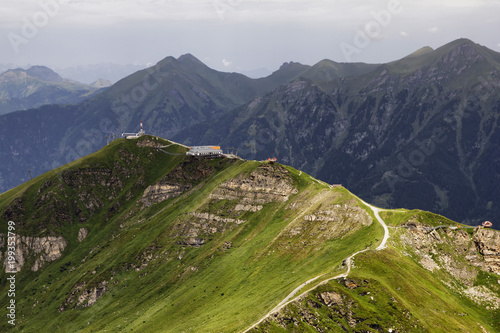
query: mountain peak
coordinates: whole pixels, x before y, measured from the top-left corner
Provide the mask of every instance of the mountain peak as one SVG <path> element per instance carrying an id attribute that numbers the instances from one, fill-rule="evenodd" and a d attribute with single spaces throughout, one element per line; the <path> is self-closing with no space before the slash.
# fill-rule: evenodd
<path id="1" fill-rule="evenodd" d="M 494 51 L 490 49 L 465 38 L 461 38 L 447 44 L 437 49 L 436 52 L 440 57 L 445 57 L 447 62 L 460 61 L 466 61 L 468 63 L 472 63 L 483 62 L 500 70 L 500 53 Z"/>
<path id="2" fill-rule="evenodd" d="M 59 82 L 63 81 L 63 78 L 58 74 L 51 69 L 47 67 L 43 66 L 33 66 L 26 70 L 27 74 L 33 77 L 35 77 L 48 82 Z"/>
<path id="3" fill-rule="evenodd" d="M 449 45 L 472 45 L 477 46 L 479 45 L 475 43 L 471 40 L 466 38 L 459 38 L 449 43 L 444 45 L 444 46 Z"/>
<path id="4" fill-rule="evenodd" d="M 114 84 L 111 81 L 103 79 L 100 79 L 96 81 L 92 83 L 91 82 L 91 86 L 95 88 L 106 88 L 111 86 Z"/>
<path id="5" fill-rule="evenodd" d="M 425 46 L 408 55 L 407 58 L 410 57 L 415 57 L 420 56 L 425 54 L 430 53 L 434 51 L 434 49 L 428 46 Z"/>
<path id="6" fill-rule="evenodd" d="M 279 70 L 283 69 L 294 64 L 294 62 L 292 61 L 288 62 L 284 62 L 280 67 Z"/>
<path id="7" fill-rule="evenodd" d="M 206 66 L 204 63 L 190 53 L 186 53 L 178 57 L 177 59 L 172 56 L 169 56 L 165 58 L 158 63 L 161 66 L 169 65 L 170 64 L 176 66 L 178 65 L 176 64 L 185 65 L 191 65 Z"/>
<path id="8" fill-rule="evenodd" d="M 186 53 L 188 54 L 181 55 L 177 60 L 179 63 L 184 64 L 189 64 L 203 67 L 207 67 L 204 63 L 190 53 Z"/>
<path id="9" fill-rule="evenodd" d="M 450 52 L 456 49 L 465 50 L 469 50 L 473 52 L 480 52 L 483 47 L 481 45 L 477 44 L 470 40 L 465 38 L 461 38 L 444 45 L 436 50 L 437 51 L 442 50 L 445 52 Z"/>
<path id="10" fill-rule="evenodd" d="M 424 47 L 401 59 L 387 64 L 386 68 L 390 69 L 392 73 L 407 74 L 412 73 L 425 66 L 438 62 L 443 62 L 453 67 L 461 67 L 467 64 L 470 66 L 475 63 L 484 61 L 495 67 L 500 68 L 500 54 L 480 45 L 475 43 L 470 40 L 465 38 L 461 38 L 440 47 L 435 50 L 429 47 Z"/>
<path id="11" fill-rule="evenodd" d="M 181 62 L 188 61 L 194 61 L 202 63 L 201 62 L 198 58 L 197 58 L 191 54 L 190 53 L 186 53 L 177 58 L 177 60 Z"/>

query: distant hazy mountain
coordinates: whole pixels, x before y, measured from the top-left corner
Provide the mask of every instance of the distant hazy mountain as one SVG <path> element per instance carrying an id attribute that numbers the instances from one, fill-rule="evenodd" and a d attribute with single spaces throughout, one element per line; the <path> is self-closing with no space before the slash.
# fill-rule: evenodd
<path id="1" fill-rule="evenodd" d="M 10 69 L 0 74 L 0 114 L 4 114 L 10 112 L 18 110 L 23 110 L 37 107 L 47 104 L 76 104 L 89 97 L 102 87 L 95 87 L 62 78 L 59 74 L 44 66 L 33 66 L 26 70 L 22 69 Z"/>
<path id="2" fill-rule="evenodd" d="M 257 69 L 241 71 L 238 71 L 242 74 L 247 76 L 251 78 L 260 78 L 265 77 L 271 74 L 271 73 L 272 72 L 265 68 L 259 68 Z"/>
<path id="3" fill-rule="evenodd" d="M 223 116 L 215 123 L 199 125 L 180 133 L 176 139 L 182 142 L 214 142 L 238 148 L 241 155 L 247 158 L 263 159 L 272 156 L 312 174 L 330 183 L 341 183 L 366 199 L 386 207 L 408 207 L 435 211 L 460 221 L 478 222 L 483 219 L 500 219 L 500 207 L 497 203 L 500 196 L 500 132 L 498 120 L 500 116 L 500 54 L 467 40 L 461 39 L 434 50 L 426 48 L 400 60 L 380 66 L 366 74 L 337 79 L 329 74 L 324 74 L 318 69 L 335 67 L 328 60 L 314 66 L 306 73 L 316 73 L 307 79 L 305 75 Z M 319 77 L 335 79 L 325 84 L 317 82 Z"/>
<path id="4" fill-rule="evenodd" d="M 143 65 L 139 65 L 129 64 L 125 65 L 109 63 L 101 63 L 99 64 L 95 64 L 66 67 L 58 67 L 54 69 L 64 77 L 83 83 L 90 84 L 100 79 L 108 80 L 114 83 L 140 70 L 144 69 L 149 66 Z"/>
<path id="5" fill-rule="evenodd" d="M 90 84 L 92 87 L 99 88 L 104 88 L 112 86 L 113 84 L 112 82 L 107 80 L 101 79 L 98 80 Z"/>

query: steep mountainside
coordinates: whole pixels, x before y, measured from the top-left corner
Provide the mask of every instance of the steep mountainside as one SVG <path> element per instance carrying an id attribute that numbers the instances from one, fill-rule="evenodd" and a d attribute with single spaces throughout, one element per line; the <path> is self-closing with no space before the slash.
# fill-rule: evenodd
<path id="1" fill-rule="evenodd" d="M 135 140 L 118 139 L 98 152 L 42 175 L 0 196 L 0 261 L 3 267 L 0 277 L 0 307 L 5 311 L 13 298 L 15 302 L 15 327 L 4 320 L 0 324 L 1 331 L 49 332 L 133 331 L 138 332 L 241 332 L 251 327 L 250 331 L 409 332 L 493 332 L 500 319 L 499 259 L 500 235 L 496 230 L 459 229 L 457 224 L 441 216 L 419 211 L 382 211 L 367 205 L 342 187 L 332 187 L 288 166 L 226 158 L 202 159 L 184 155 L 186 148 L 156 137 L 145 136 Z M 384 220 L 392 226 L 387 249 L 381 242 L 388 235 L 382 225 Z M 14 284 L 15 296 L 8 293 Z M 9 239 L 9 231 L 17 236 Z"/>
<path id="2" fill-rule="evenodd" d="M 14 111 L 30 109 L 48 104 L 76 104 L 91 96 L 101 87 L 95 87 L 64 79 L 49 68 L 42 66 L 33 66 L 26 70 L 20 69 L 11 69 L 0 74 L 0 115 Z"/>
<path id="3" fill-rule="evenodd" d="M 384 207 L 409 207 L 435 211 L 467 223 L 476 223 L 486 219 L 500 220 L 499 188 L 500 136 L 499 126 L 500 106 L 500 54 L 466 40 L 458 40 L 433 51 L 427 48 L 395 62 L 382 65 L 367 74 L 340 79 L 321 84 L 302 77 L 221 117 L 217 123 L 198 125 L 179 134 L 175 139 L 185 143 L 210 141 L 237 148 L 243 157 L 260 159 L 275 156 L 281 161 L 306 171 L 327 182 L 344 184 L 356 193 Z"/>

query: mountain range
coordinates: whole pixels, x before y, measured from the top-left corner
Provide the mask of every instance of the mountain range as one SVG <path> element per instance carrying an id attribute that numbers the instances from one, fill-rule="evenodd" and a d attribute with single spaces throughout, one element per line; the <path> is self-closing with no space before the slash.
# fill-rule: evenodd
<path id="1" fill-rule="evenodd" d="M 496 230 L 465 226 L 433 213 L 416 210 L 383 210 L 368 204 L 341 186 L 334 187 L 292 167 L 281 164 L 220 157 L 202 158 L 186 155 L 188 148 L 158 137 L 145 135 L 138 138 L 116 140 L 97 152 L 50 171 L 0 195 L 0 306 L 8 316 L 0 324 L 1 331 L 23 332 L 315 332 L 496 332 L 500 319 L 500 259 L 500 233 Z"/>
<path id="2" fill-rule="evenodd" d="M 14 111 L 31 109 L 48 104 L 76 104 L 100 92 L 100 89 L 108 87 L 111 83 L 103 81 L 98 81 L 91 85 L 84 84 L 63 78 L 58 74 L 47 67 L 41 66 L 32 66 L 26 70 L 22 69 L 10 69 L 0 74 L 0 115 Z"/>
<path id="3" fill-rule="evenodd" d="M 217 123 L 205 123 L 183 131 L 173 139 L 189 144 L 196 142 L 218 142 L 223 145 L 239 148 L 241 155 L 248 158 L 263 159 L 273 156 L 286 163 L 302 169 L 329 183 L 343 183 L 355 193 L 383 207 L 404 207 L 419 208 L 438 212 L 457 220 L 472 223 L 500 217 L 500 208 L 496 203 L 500 193 L 499 182 L 500 178 L 499 163 L 500 133 L 497 128 L 500 111 L 500 54 L 466 40 L 458 40 L 435 50 L 425 48 L 398 61 L 381 65 L 364 75 L 352 75 L 324 82 L 316 76 L 302 76 L 264 96 L 259 97 L 221 117 Z"/>
<path id="4" fill-rule="evenodd" d="M 7 190 L 29 179 L 28 168 L 33 175 L 38 175 L 97 150 L 124 132 L 138 132 L 141 119 L 147 132 L 188 145 L 219 144 L 248 159 L 265 159 L 273 157 L 329 183 L 340 183 L 367 200 L 383 207 L 406 207 L 434 211 L 456 220 L 470 224 L 500 217 L 500 209 L 496 198 L 500 197 L 498 162 L 500 98 L 499 80 L 500 54 L 468 40 L 461 38 L 435 50 L 426 47 L 400 60 L 385 64 L 341 63 L 324 60 L 313 66 L 289 62 L 268 77 L 253 80 L 238 73 L 224 73 L 212 70 L 189 53 L 178 58 L 168 57 L 151 68 L 137 72 L 121 80 L 103 92 L 75 106 L 55 105 L 5 115 L 0 118 L 0 144 L 3 163 L 0 167 L 0 189 Z"/>

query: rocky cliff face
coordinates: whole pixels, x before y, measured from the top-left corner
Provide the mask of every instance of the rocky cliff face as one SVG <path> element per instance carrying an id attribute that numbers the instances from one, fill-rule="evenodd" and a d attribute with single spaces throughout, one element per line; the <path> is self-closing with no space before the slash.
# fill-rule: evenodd
<path id="1" fill-rule="evenodd" d="M 7 250 L 5 251 L 3 265 L 6 272 L 13 271 L 19 272 L 27 262 L 31 262 L 34 257 L 34 262 L 32 265 L 31 270 L 36 272 L 47 263 L 54 261 L 61 257 L 63 252 L 67 245 L 67 241 L 62 237 L 29 237 L 16 235 L 15 250 L 15 269 L 13 270 L 8 264 Z M 0 248 L 3 249 L 6 243 L 6 237 L 4 234 L 0 234 Z M 2 257 L 0 253 L 0 261 Z"/>
<path id="2" fill-rule="evenodd" d="M 279 166 L 265 165 L 260 167 L 247 176 L 241 176 L 221 184 L 217 190 L 211 194 L 211 198 L 218 200 L 235 200 L 244 205 L 248 204 L 252 207 L 273 202 L 286 202 L 291 194 L 297 193 L 297 189 L 292 184 L 291 178 L 287 176 L 288 172 L 285 168 Z"/>
<path id="3" fill-rule="evenodd" d="M 481 268 L 493 273 L 500 275 L 500 235 L 497 231 L 489 229 L 480 229 L 474 234 L 473 239 L 475 246 L 479 253 L 482 257 L 484 261 L 480 266 Z"/>
<path id="4" fill-rule="evenodd" d="M 453 230 L 448 228 L 432 230 L 418 223 L 410 221 L 404 226 L 408 229 L 402 232 L 400 239 L 407 254 L 414 256 L 422 267 L 432 272 L 444 271 L 450 275 L 442 275 L 443 282 L 461 294 L 480 304 L 486 305 L 493 309 L 500 309 L 500 287 L 496 286 L 492 289 L 482 285 L 475 285 L 480 271 L 492 273 L 500 275 L 500 239 L 499 232 L 495 230 L 477 228 L 471 233 L 459 229 Z"/>
<path id="5" fill-rule="evenodd" d="M 248 219 L 248 214 L 257 213 L 267 204 L 275 202 L 284 202 L 288 200 L 290 195 L 298 193 L 289 174 L 284 167 L 276 165 L 262 165 L 249 174 L 243 174 L 220 184 L 209 196 L 209 202 L 201 207 L 196 211 L 188 213 L 181 217 L 172 231 L 172 237 L 177 238 L 179 244 L 197 247 L 202 245 L 216 233 L 222 233 L 236 228 Z"/>
<path id="6" fill-rule="evenodd" d="M 146 208 L 152 205 L 178 196 L 185 192 L 190 190 L 199 183 L 207 178 L 219 169 L 234 162 L 230 160 L 222 162 L 221 161 L 211 164 L 208 160 L 198 159 L 195 157 L 189 157 L 187 161 L 178 165 L 170 172 L 156 183 L 147 187 L 142 197 L 139 202 Z M 141 142 L 140 146 L 157 147 L 156 144 L 146 140 Z"/>

